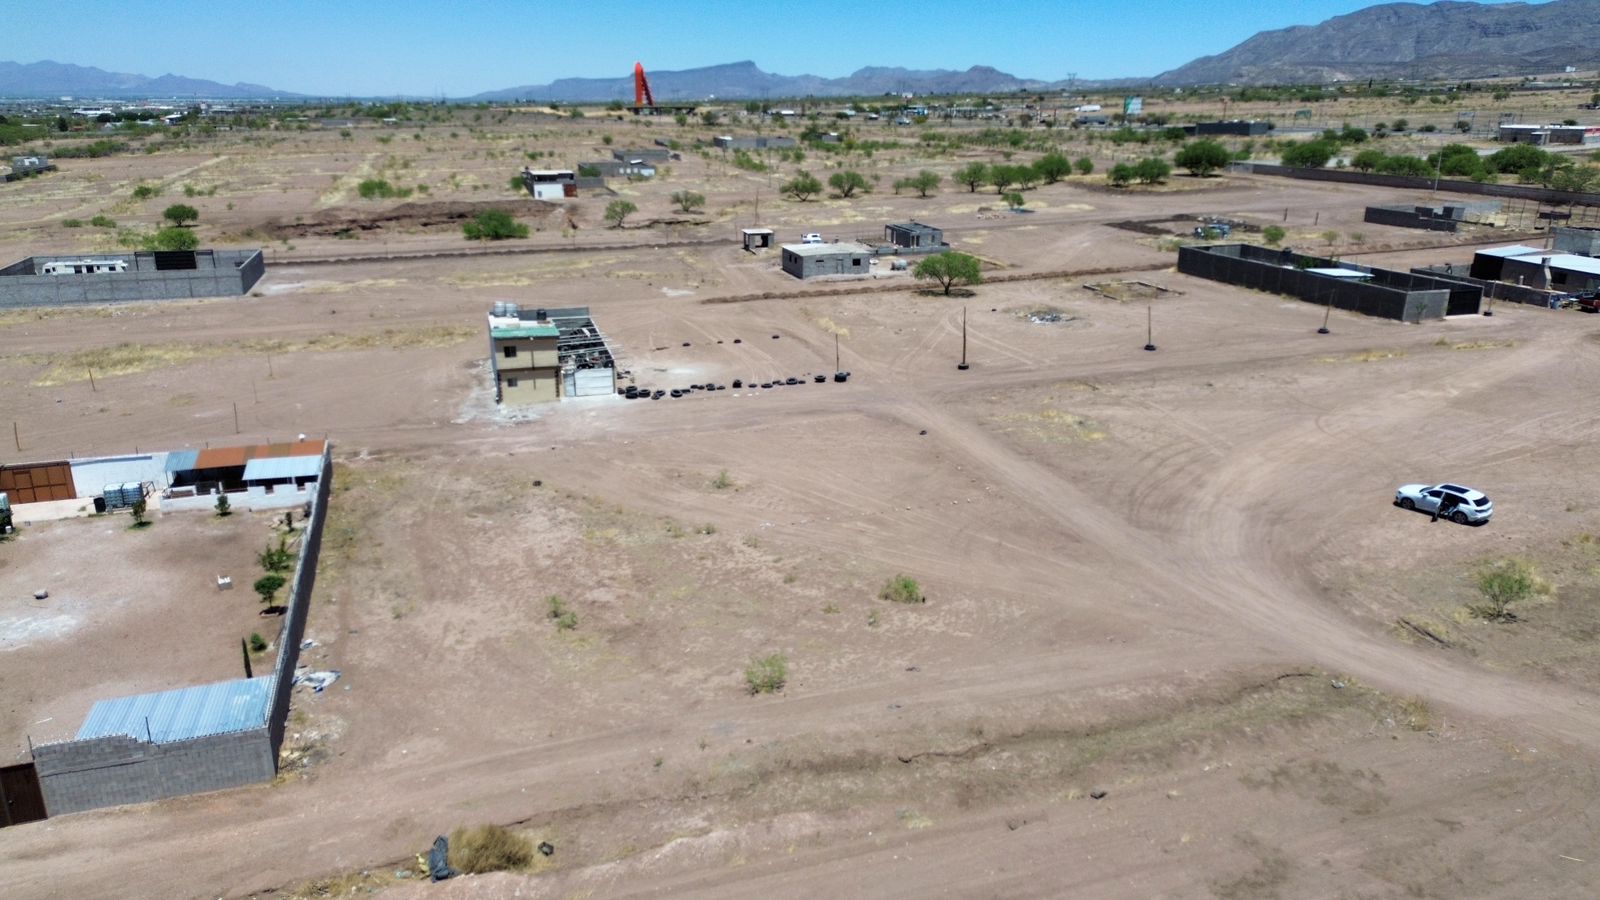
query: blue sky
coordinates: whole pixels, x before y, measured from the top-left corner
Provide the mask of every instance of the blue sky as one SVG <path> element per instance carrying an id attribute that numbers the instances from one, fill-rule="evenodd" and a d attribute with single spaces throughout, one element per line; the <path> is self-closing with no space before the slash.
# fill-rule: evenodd
<path id="1" fill-rule="evenodd" d="M 625 76 L 637 59 L 649 70 L 681 69 L 749 59 L 770 73 L 840 77 L 866 65 L 959 69 L 985 64 L 1020 77 L 1046 79 L 1148 76 L 1230 47 L 1258 31 L 1317 22 L 1371 5 L 1370 0 L 1295 0 L 1248 3 L 1231 0 L 925 0 L 904 4 L 853 4 L 807 0 L 709 0 L 496 2 L 464 0 L 275 0 L 253 3 L 170 0 L 54 0 L 25 15 L 9 15 L 0 44 L 0 60 L 28 63 L 45 59 L 153 76 L 170 73 L 228 83 L 249 82 L 300 93 L 362 96 L 396 94 L 458 96 L 569 77 Z"/>

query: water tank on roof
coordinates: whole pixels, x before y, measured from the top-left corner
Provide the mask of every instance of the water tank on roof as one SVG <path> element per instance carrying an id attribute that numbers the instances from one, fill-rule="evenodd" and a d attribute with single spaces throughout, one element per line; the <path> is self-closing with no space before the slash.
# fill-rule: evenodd
<path id="1" fill-rule="evenodd" d="M 507 304 L 503 302 L 497 301 L 492 306 L 491 314 L 496 317 L 502 317 L 506 315 L 506 308 Z"/>

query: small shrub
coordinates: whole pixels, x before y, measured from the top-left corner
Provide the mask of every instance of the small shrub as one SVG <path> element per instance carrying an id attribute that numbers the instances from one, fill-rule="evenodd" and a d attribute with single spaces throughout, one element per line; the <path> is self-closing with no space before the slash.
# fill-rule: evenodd
<path id="1" fill-rule="evenodd" d="M 282 588 L 287 581 L 283 576 L 276 574 L 267 574 L 256 580 L 253 585 L 253 590 L 259 595 L 264 603 L 270 604 L 278 590 Z"/>
<path id="2" fill-rule="evenodd" d="M 734 486 L 734 482 L 731 478 L 727 470 L 723 469 L 719 473 L 711 482 L 711 486 L 717 490 L 725 490 Z"/>
<path id="3" fill-rule="evenodd" d="M 160 195 L 160 187 L 142 184 L 135 187 L 132 192 L 133 199 L 138 200 L 146 200 Z"/>
<path id="4" fill-rule="evenodd" d="M 555 623 L 558 630 L 574 630 L 578 624 L 578 618 L 575 612 L 567 611 L 555 618 Z"/>
<path id="5" fill-rule="evenodd" d="M 266 651 L 268 647 L 266 640 L 258 633 L 253 633 L 249 636 L 248 643 L 249 647 L 252 652 L 259 653 Z"/>
<path id="6" fill-rule="evenodd" d="M 408 188 L 400 188 L 396 187 L 384 179 L 368 179 L 361 182 L 358 186 L 358 195 L 364 199 L 385 199 L 410 197 L 412 190 Z"/>
<path id="7" fill-rule="evenodd" d="M 217 516 L 222 517 L 226 517 L 231 515 L 231 503 L 225 493 L 219 493 L 215 506 Z"/>
<path id="8" fill-rule="evenodd" d="M 551 594 L 546 599 L 548 617 L 552 619 L 558 619 L 568 611 L 562 599 L 559 595 Z"/>
<path id="9" fill-rule="evenodd" d="M 500 210 L 486 210 L 462 225 L 464 236 L 470 240 L 499 240 L 528 237 L 529 232 L 528 226 L 515 221 L 510 214 Z"/>
<path id="10" fill-rule="evenodd" d="M 89 224 L 95 227 L 104 228 L 113 228 L 117 227 L 117 223 L 109 217 L 102 214 L 103 215 L 97 215 L 90 219 Z"/>
<path id="11" fill-rule="evenodd" d="M 136 527 L 141 527 L 147 524 L 147 501 L 142 495 L 133 504 L 130 511 Z"/>
<path id="12" fill-rule="evenodd" d="M 704 535 L 712 535 L 717 532 L 717 528 L 715 524 L 711 523 L 705 523 L 696 529 L 697 533 Z"/>
<path id="13" fill-rule="evenodd" d="M 899 574 L 888 580 L 880 590 L 879 597 L 884 600 L 897 603 L 918 604 L 926 602 L 926 597 L 917 581 L 907 575 Z"/>
<path id="14" fill-rule="evenodd" d="M 188 229 L 174 226 L 162 228 L 142 242 L 147 250 L 195 250 L 199 244 L 199 238 L 194 232 Z"/>
<path id="15" fill-rule="evenodd" d="M 81 228 L 84 224 L 82 220 L 74 218 L 63 219 L 61 223 L 62 227 L 67 228 Z"/>
<path id="16" fill-rule="evenodd" d="M 199 217 L 199 212 L 195 207 L 185 204 L 172 204 L 165 209 L 162 214 L 163 219 L 170 221 L 176 226 L 182 226 L 187 223 L 197 221 Z"/>
<path id="17" fill-rule="evenodd" d="M 294 565 L 294 553 L 288 549 L 286 537 L 280 536 L 276 547 L 269 545 L 258 555 L 258 562 L 267 573 L 284 573 L 290 571 Z M 224 507 L 222 501 L 226 499 L 225 495 L 219 498 L 218 509 L 220 515 Z"/>
<path id="18" fill-rule="evenodd" d="M 488 824 L 469 829 L 459 828 L 452 832 L 449 844 L 449 863 L 463 873 L 480 874 L 498 871 L 513 871 L 527 868 L 534 861 L 535 847 L 529 839 L 499 825 Z"/>
<path id="19" fill-rule="evenodd" d="M 1262 233 L 1265 241 L 1270 245 L 1278 245 L 1286 237 L 1286 232 L 1284 228 L 1276 225 L 1269 225 L 1264 228 Z"/>
<path id="20" fill-rule="evenodd" d="M 745 671 L 745 677 L 748 690 L 752 694 L 776 693 L 784 687 L 787 679 L 787 660 L 784 655 L 775 653 L 765 657 L 752 659 Z"/>
<path id="21" fill-rule="evenodd" d="M 1482 566 L 1476 574 L 1475 579 L 1476 586 L 1486 602 L 1470 608 L 1473 613 L 1483 618 L 1500 622 L 1515 621 L 1517 617 L 1509 608 L 1511 604 L 1524 601 L 1536 595 L 1549 592 L 1549 586 L 1537 574 L 1528 562 L 1518 559 L 1505 559 Z"/>

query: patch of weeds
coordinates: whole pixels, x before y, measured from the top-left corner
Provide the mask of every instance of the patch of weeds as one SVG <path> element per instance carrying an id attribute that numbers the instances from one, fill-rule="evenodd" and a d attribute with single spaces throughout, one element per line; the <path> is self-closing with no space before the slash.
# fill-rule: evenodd
<path id="1" fill-rule="evenodd" d="M 696 533 L 704 535 L 714 535 L 717 531 L 717 527 L 712 523 L 706 523 L 696 527 Z"/>
<path id="2" fill-rule="evenodd" d="M 74 218 L 69 218 L 61 220 L 61 226 L 64 228 L 79 228 L 83 227 L 84 223 L 82 220 Z"/>
<path id="3" fill-rule="evenodd" d="M 735 487 L 735 483 L 726 469 L 722 469 L 718 474 L 710 483 L 712 488 L 719 491 L 729 489 Z"/>
<path id="4" fill-rule="evenodd" d="M 836 603 L 830 602 L 823 607 L 822 612 L 826 614 L 837 614 L 841 612 L 840 608 Z"/>
<path id="5" fill-rule="evenodd" d="M 886 582 L 879 592 L 879 598 L 892 602 L 908 604 L 917 604 L 926 603 L 926 597 L 917 581 L 909 576 L 902 574 L 898 574 Z"/>
<path id="6" fill-rule="evenodd" d="M 758 548 L 760 544 L 759 538 L 753 534 L 749 534 L 744 537 L 741 542 L 745 547 L 753 549 Z"/>
<path id="7" fill-rule="evenodd" d="M 670 520 L 666 523 L 665 530 L 666 534 L 672 538 L 680 538 L 684 537 L 686 533 L 682 525 L 674 521 Z"/>
<path id="8" fill-rule="evenodd" d="M 534 861 L 535 847 L 529 839 L 499 825 L 487 824 L 468 829 L 458 828 L 452 832 L 449 844 L 449 863 L 463 873 L 478 874 L 500 871 L 515 871 L 528 868 Z"/>
<path id="9" fill-rule="evenodd" d="M 576 613 L 568 608 L 560 596 L 552 594 L 546 598 L 548 617 L 554 621 L 558 630 L 573 630 L 577 627 L 578 621 Z"/>
<path id="10" fill-rule="evenodd" d="M 880 619 L 877 611 L 872 611 L 868 613 L 867 621 L 867 625 L 874 628 L 878 626 Z"/>
<path id="11" fill-rule="evenodd" d="M 785 574 L 782 580 L 783 584 L 788 585 L 794 584 L 798 579 L 794 572 L 790 572 Z"/>
<path id="12" fill-rule="evenodd" d="M 1419 697 L 1408 697 L 1397 700 L 1396 704 L 1398 721 L 1411 730 L 1417 732 L 1428 732 L 1432 727 L 1432 713 L 1431 708 L 1427 701 Z"/>
<path id="13" fill-rule="evenodd" d="M 787 678 L 787 658 L 782 654 L 775 653 L 764 657 L 752 659 L 745 669 L 745 678 L 748 691 L 752 694 L 765 694 L 778 692 L 785 686 Z"/>

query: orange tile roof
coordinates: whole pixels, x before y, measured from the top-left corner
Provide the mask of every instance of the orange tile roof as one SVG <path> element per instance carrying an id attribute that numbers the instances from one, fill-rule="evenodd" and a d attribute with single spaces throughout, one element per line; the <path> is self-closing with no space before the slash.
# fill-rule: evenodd
<path id="1" fill-rule="evenodd" d="M 203 469 L 243 467 L 250 459 L 321 455 L 327 446 L 325 440 L 307 440 L 295 442 L 208 449 L 200 451 L 192 467 L 198 470 Z"/>

